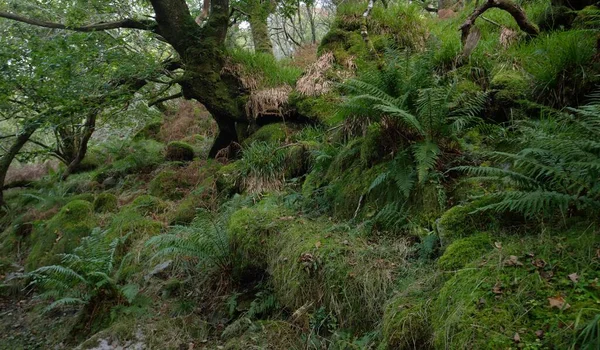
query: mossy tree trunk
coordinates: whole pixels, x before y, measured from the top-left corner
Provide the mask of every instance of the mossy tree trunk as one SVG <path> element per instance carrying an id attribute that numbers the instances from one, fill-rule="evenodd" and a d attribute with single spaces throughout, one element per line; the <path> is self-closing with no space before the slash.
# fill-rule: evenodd
<path id="1" fill-rule="evenodd" d="M 176 81 L 181 87 L 183 97 L 190 99 L 194 99 L 203 104 L 215 119 L 219 128 L 219 134 L 208 156 L 214 157 L 221 148 L 237 140 L 235 129 L 237 123 L 248 124 L 249 120 L 245 110 L 245 106 L 249 93 L 243 86 L 239 78 L 224 70 L 227 57 L 225 43 L 230 14 L 229 0 L 212 0 L 210 4 L 210 16 L 200 27 L 190 13 L 186 0 L 149 0 L 155 12 L 155 20 L 143 20 L 127 19 L 111 22 L 104 22 L 76 27 L 68 27 L 63 24 L 43 21 L 0 11 L 0 17 L 48 28 L 89 32 L 121 28 L 126 28 L 150 31 L 160 36 L 162 40 L 170 44 L 179 55 L 180 61 L 176 66 L 184 70 L 183 76 Z M 169 66 L 172 62 L 164 63 Z"/>
<path id="2" fill-rule="evenodd" d="M 25 126 L 21 132 L 17 135 L 15 140 L 11 146 L 8 150 L 0 159 L 0 206 L 5 208 L 6 204 L 3 194 L 4 187 L 7 174 L 10 165 L 16 156 L 21 150 L 23 147 L 29 140 L 35 131 L 38 129 L 39 125 L 38 123 L 32 123 Z"/>

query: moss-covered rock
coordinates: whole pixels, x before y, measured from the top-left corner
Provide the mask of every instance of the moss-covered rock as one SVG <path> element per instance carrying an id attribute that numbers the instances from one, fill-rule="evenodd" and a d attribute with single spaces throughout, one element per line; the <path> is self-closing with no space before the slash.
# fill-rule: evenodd
<path id="1" fill-rule="evenodd" d="M 61 259 L 56 255 L 70 252 L 80 244 L 81 239 L 89 235 L 97 223 L 94 213 L 93 206 L 90 202 L 81 200 L 75 200 L 66 205 L 53 217 L 44 225 L 36 228 L 31 236 L 32 248 L 27 259 L 26 266 L 29 271 L 41 266 L 58 263 Z"/>
<path id="2" fill-rule="evenodd" d="M 532 85 L 530 81 L 523 72 L 514 70 L 504 70 L 495 74 L 490 82 L 490 88 L 495 91 L 494 98 L 495 103 L 513 105 L 520 100 L 527 98 L 530 94 L 532 90 Z"/>
<path id="3" fill-rule="evenodd" d="M 588 228 L 520 237 L 496 237 L 501 247 L 493 249 L 481 259 L 474 260 L 467 268 L 457 271 L 440 289 L 432 306 L 435 347 L 451 349 L 474 348 L 478 349 L 535 348 L 568 348 L 574 344 L 578 333 L 597 313 L 598 289 L 595 282 L 600 276 L 600 262 L 594 257 L 600 244 L 599 235 Z"/>
<path id="4" fill-rule="evenodd" d="M 81 193 L 70 198 L 71 201 L 78 200 L 83 200 L 92 203 L 94 203 L 95 199 L 95 197 L 93 193 Z"/>
<path id="5" fill-rule="evenodd" d="M 169 161 L 192 161 L 194 157 L 194 151 L 192 146 L 186 143 L 177 141 L 173 141 L 168 144 L 166 150 L 165 158 Z"/>
<path id="6" fill-rule="evenodd" d="M 127 209 L 130 209 L 140 214 L 145 216 L 149 216 L 153 214 L 162 214 L 166 212 L 169 206 L 164 201 L 159 198 L 149 195 L 143 195 L 134 199 L 132 203 L 127 206 Z"/>
<path id="7" fill-rule="evenodd" d="M 252 143 L 257 141 L 261 142 L 278 143 L 284 142 L 288 137 L 288 135 L 292 133 L 292 129 L 288 128 L 284 123 L 271 123 L 273 124 L 268 124 L 261 127 L 244 141 L 244 145 L 248 145 Z"/>
<path id="8" fill-rule="evenodd" d="M 487 231 L 497 226 L 497 219 L 492 212 L 477 212 L 477 209 L 484 206 L 492 203 L 494 199 L 481 198 L 465 204 L 455 206 L 447 210 L 439 219 L 437 223 L 437 232 L 443 244 L 447 244 L 452 241 L 459 238 L 467 237 L 481 231 Z"/>
<path id="9" fill-rule="evenodd" d="M 386 306 L 383 318 L 383 336 L 385 343 L 387 349 L 430 349 L 431 346 L 433 330 L 430 323 L 430 309 L 429 300 L 423 297 L 419 298 L 411 297 L 404 294 L 400 294 L 393 298 Z"/>
<path id="10" fill-rule="evenodd" d="M 118 201 L 117 197 L 113 194 L 108 192 L 105 192 L 98 195 L 93 203 L 94 205 L 94 210 L 99 213 L 112 212 L 116 211 L 118 208 Z"/>
<path id="11" fill-rule="evenodd" d="M 158 173 L 158 175 L 152 179 L 149 185 L 149 193 L 154 196 L 165 199 L 176 200 L 183 198 L 185 195 L 194 184 L 190 183 L 183 177 L 178 176 L 177 170 L 167 169 Z"/>
<path id="12" fill-rule="evenodd" d="M 443 255 L 438 261 L 438 266 L 444 270 L 456 270 L 461 268 L 473 261 L 480 258 L 488 251 L 492 249 L 493 243 L 489 235 L 485 233 L 481 233 L 473 236 L 455 240 L 447 247 Z"/>
<path id="13" fill-rule="evenodd" d="M 241 162 L 237 161 L 223 166 L 217 172 L 216 177 L 216 181 L 217 191 L 227 197 L 231 196 L 235 193 L 241 193 Z"/>

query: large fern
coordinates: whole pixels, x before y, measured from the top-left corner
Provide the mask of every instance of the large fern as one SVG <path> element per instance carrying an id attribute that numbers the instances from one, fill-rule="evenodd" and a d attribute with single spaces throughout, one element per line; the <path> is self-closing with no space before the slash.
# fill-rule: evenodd
<path id="1" fill-rule="evenodd" d="M 48 311 L 60 306 L 83 305 L 98 301 L 97 297 L 110 298 L 117 304 L 123 300 L 129 303 L 137 296 L 137 286 L 127 285 L 122 284 L 121 272 L 128 260 L 128 256 L 117 259 L 118 251 L 128 236 L 120 238 L 107 242 L 103 231 L 96 229 L 91 235 L 83 239 L 81 245 L 68 254 L 63 254 L 61 264 L 41 267 L 27 274 L 32 281 L 32 285 L 36 286 L 40 292 L 39 298 L 53 300 L 46 309 Z"/>
<path id="2" fill-rule="evenodd" d="M 465 172 L 481 181 L 491 181 L 502 185 L 499 190 L 487 196 L 495 198 L 495 203 L 479 208 L 479 210 L 510 211 L 521 213 L 527 217 L 541 216 L 551 216 L 561 212 L 563 216 L 569 215 L 572 210 L 582 211 L 595 215 L 600 209 L 600 142 L 600 100 L 597 93 L 590 104 L 577 109 L 569 108 L 563 113 L 553 113 L 541 120 L 524 122 L 519 125 L 521 151 L 515 153 L 505 152 L 491 152 L 486 154 L 489 159 L 500 166 L 492 167 L 479 167 L 463 166 L 455 169 Z"/>

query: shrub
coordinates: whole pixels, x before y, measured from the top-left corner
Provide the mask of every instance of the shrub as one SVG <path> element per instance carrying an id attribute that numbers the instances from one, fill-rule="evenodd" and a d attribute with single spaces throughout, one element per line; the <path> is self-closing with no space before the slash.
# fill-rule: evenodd
<path id="1" fill-rule="evenodd" d="M 194 152 L 193 147 L 186 143 L 177 141 L 173 141 L 168 144 L 166 150 L 166 154 L 165 158 L 169 161 L 192 161 L 194 157 Z"/>

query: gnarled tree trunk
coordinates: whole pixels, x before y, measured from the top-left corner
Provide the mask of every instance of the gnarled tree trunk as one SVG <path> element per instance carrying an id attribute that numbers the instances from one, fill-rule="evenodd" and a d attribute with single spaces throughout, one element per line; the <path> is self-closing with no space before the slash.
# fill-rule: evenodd
<path id="1" fill-rule="evenodd" d="M 40 124 L 34 123 L 25 126 L 20 134 L 18 134 L 14 142 L 9 149 L 0 159 L 0 206 L 5 208 L 6 204 L 3 194 L 4 194 L 4 186 L 6 178 L 7 173 L 11 163 L 24 146 L 29 140 L 33 134 L 38 128 Z"/>

